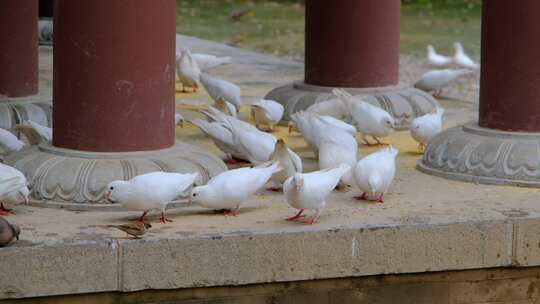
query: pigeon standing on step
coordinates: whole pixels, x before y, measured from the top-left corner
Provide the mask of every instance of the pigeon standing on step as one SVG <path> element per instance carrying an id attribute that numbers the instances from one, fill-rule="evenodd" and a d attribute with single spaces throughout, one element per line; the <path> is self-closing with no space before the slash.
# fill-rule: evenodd
<path id="1" fill-rule="evenodd" d="M 6 219 L 0 217 L 0 247 L 4 247 L 10 244 L 15 240 L 19 240 L 20 233 L 21 231 L 18 225 L 9 223 Z"/>
<path id="2" fill-rule="evenodd" d="M 435 70 L 429 71 L 422 75 L 420 79 L 414 84 L 414 87 L 421 90 L 430 93 L 432 93 L 436 96 L 440 96 L 442 89 L 456 82 L 459 78 L 474 73 L 470 70 L 466 69 L 459 69 L 455 70 L 451 69 L 445 69 L 443 70 Z"/>
<path id="3" fill-rule="evenodd" d="M 343 89 L 334 89 L 332 93 L 342 100 L 347 107 L 351 116 L 356 123 L 358 131 L 361 132 L 361 137 L 366 145 L 373 145 L 367 140 L 367 136 L 371 136 L 376 142 L 376 144 L 381 145 L 379 138 L 388 136 L 392 133 L 396 126 L 394 118 L 385 110 L 371 104 L 351 95 Z"/>
<path id="4" fill-rule="evenodd" d="M 453 59 L 454 63 L 461 68 L 476 70 L 479 68 L 479 65 L 470 58 L 465 52 L 461 43 L 457 42 L 455 44 L 454 42 L 455 53 Z"/>
<path id="5" fill-rule="evenodd" d="M 358 145 L 354 135 L 327 122 L 320 117 L 318 117 L 314 122 L 319 135 L 319 151 L 318 158 L 319 168 L 322 169 L 335 168 L 342 164 L 346 164 L 349 168 L 353 168 L 356 164 L 357 161 Z M 352 172 L 349 171 L 343 175 L 339 185 L 339 190 L 346 191 L 353 183 Z"/>
<path id="6" fill-rule="evenodd" d="M 282 186 L 286 179 L 292 176 L 296 173 L 302 173 L 303 169 L 302 162 L 301 158 L 293 151 L 289 148 L 287 146 L 283 139 L 280 139 L 276 142 L 274 150 L 270 158 L 271 161 L 278 162 L 283 169 L 283 170 L 276 173 L 271 177 L 271 181 L 273 184 L 271 190 L 277 190 L 282 188 Z"/>
<path id="7" fill-rule="evenodd" d="M 365 200 L 374 200 L 383 203 L 384 201 L 384 195 L 388 190 L 394 178 L 396 169 L 396 158 L 399 151 L 391 146 L 390 147 L 384 148 L 359 160 L 354 169 L 354 177 L 357 187 L 362 191 L 362 195 L 355 198 Z"/>
<path id="8" fill-rule="evenodd" d="M 261 123 L 267 125 L 269 129 L 272 133 L 274 129 L 274 125 L 278 124 L 283 116 L 284 111 L 284 107 L 279 103 L 273 100 L 269 100 L 261 99 L 261 100 L 251 103 L 251 110 L 254 117 L 256 127 L 260 128 Z"/>
<path id="9" fill-rule="evenodd" d="M 183 126 L 184 122 L 185 122 L 185 118 L 179 113 L 175 113 L 175 118 L 174 116 L 175 122 L 175 126 Z"/>
<path id="10" fill-rule="evenodd" d="M 193 203 L 209 209 L 219 210 L 223 210 L 226 215 L 237 215 L 242 204 L 250 197 L 266 185 L 272 175 L 283 169 L 277 162 L 263 164 L 253 168 L 243 168 L 235 169 L 223 172 L 214 177 L 205 185 L 193 188 L 190 199 Z"/>
<path id="11" fill-rule="evenodd" d="M 113 203 L 120 203 L 129 210 L 144 211 L 138 220 L 140 222 L 144 222 L 145 217 L 149 211 L 159 209 L 161 212 L 160 222 L 164 223 L 173 221 L 166 218 L 164 213 L 168 203 L 183 196 L 189 195 L 189 191 L 199 175 L 198 173 L 186 174 L 162 172 L 152 172 L 137 176 L 127 181 L 118 180 L 110 183 L 107 188 L 106 198 Z"/>
<path id="12" fill-rule="evenodd" d="M 416 118 L 411 122 L 410 129 L 411 136 L 419 143 L 421 149 L 423 150 L 429 141 L 439 133 L 442 131 L 442 119 L 444 112 L 444 108 L 437 108 L 435 112 L 426 114 L 422 116 Z"/>
<path id="13" fill-rule="evenodd" d="M 16 169 L 10 166 L 0 163 L 0 215 L 5 216 L 12 214 L 15 214 L 9 209 L 4 206 L 4 203 L 14 204 L 23 203 L 28 203 L 29 199 L 28 198 L 30 192 L 28 188 L 28 183 L 26 178 L 23 173 Z"/>
<path id="14" fill-rule="evenodd" d="M 211 76 L 205 73 L 201 73 L 200 77 L 200 81 L 203 86 L 211 98 L 215 101 L 221 99 L 225 101 L 229 102 L 235 106 L 237 113 L 242 105 L 241 96 L 241 89 L 236 85 L 228 81 Z"/>
<path id="15" fill-rule="evenodd" d="M 284 184 L 283 189 L 287 203 L 292 207 L 299 210 L 297 214 L 286 220 L 293 221 L 299 220 L 304 217 L 302 214 L 306 209 L 315 211 L 315 214 L 310 218 L 304 221 L 304 223 L 311 224 L 316 223 L 327 203 L 327 199 L 339 182 L 344 174 L 352 169 L 347 165 L 341 164 L 339 167 L 326 169 L 309 173 L 297 173 L 287 179 Z"/>
<path id="16" fill-rule="evenodd" d="M 186 92 L 186 87 L 194 88 L 192 89 L 197 92 L 199 85 L 199 79 L 201 71 L 195 60 L 192 57 L 191 52 L 187 49 L 183 49 L 180 54 L 176 59 L 177 69 L 177 76 L 182 85 L 183 92 Z"/>
<path id="17" fill-rule="evenodd" d="M 445 68 L 453 64 L 453 58 L 441 55 L 436 52 L 434 47 L 432 45 L 428 45 L 427 48 L 427 60 L 429 65 L 433 67 L 440 68 Z"/>

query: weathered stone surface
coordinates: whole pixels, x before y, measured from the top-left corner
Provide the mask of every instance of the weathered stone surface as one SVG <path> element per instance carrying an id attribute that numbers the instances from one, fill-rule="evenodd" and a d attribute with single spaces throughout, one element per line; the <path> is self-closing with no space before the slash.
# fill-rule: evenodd
<path id="1" fill-rule="evenodd" d="M 67 208 L 71 206 L 80 210 L 83 203 L 87 208 L 104 207 L 112 207 L 105 197 L 107 184 L 115 180 L 126 180 L 144 173 L 158 171 L 188 173 L 199 172 L 200 176 L 198 183 L 205 183 L 212 177 L 224 171 L 226 167 L 222 160 L 210 153 L 187 143 L 178 143 L 171 148 L 155 151 L 116 153 L 107 153 L 87 152 L 56 148 L 47 143 L 43 143 L 20 152 L 13 153 L 5 159 L 5 163 L 15 167 L 25 174 L 30 184 L 32 198 L 46 204 L 61 204 Z"/>
<path id="2" fill-rule="evenodd" d="M 67 294 L 76 294 L 92 292 L 114 291 L 118 289 L 118 244 L 114 241 L 104 241 L 100 242 L 82 242 L 70 244 L 54 244 L 34 246 L 18 246 L 0 249 L 0 299 L 30 297 Z"/>
<path id="3" fill-rule="evenodd" d="M 514 256 L 514 261 L 517 265 L 524 266 L 540 265 L 540 219 L 534 218 L 536 219 L 526 219 L 516 222 L 514 226 L 515 249 Z"/>
<path id="4" fill-rule="evenodd" d="M 441 133 L 431 140 L 427 146 L 422 161 L 418 163 L 418 168 L 423 172 L 447 178 L 478 183 L 493 184 L 504 184 L 534 187 L 540 187 L 540 133 L 523 133 L 496 131 L 479 127 L 475 124 L 470 123 L 464 126 L 452 128 Z"/>
<path id="5" fill-rule="evenodd" d="M 393 87 L 370 88 L 344 88 L 351 94 L 362 97 L 365 101 L 382 108 L 392 115 L 396 119 L 397 129 L 402 130 L 408 128 L 410 121 L 415 118 L 431 112 L 438 106 L 437 101 L 430 95 L 424 92 L 411 87 L 403 86 L 391 86 Z M 283 119 L 289 121 L 291 115 L 298 111 L 304 110 L 313 104 L 333 98 L 332 91 L 333 87 L 325 87 L 310 85 L 300 82 L 294 82 L 294 83 L 277 88 L 269 92 L 264 99 L 276 100 L 285 106 L 285 111 Z"/>

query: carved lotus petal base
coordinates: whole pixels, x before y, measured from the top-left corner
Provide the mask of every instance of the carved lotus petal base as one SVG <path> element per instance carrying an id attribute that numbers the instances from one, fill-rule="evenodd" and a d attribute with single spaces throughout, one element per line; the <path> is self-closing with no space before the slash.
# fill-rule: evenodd
<path id="1" fill-rule="evenodd" d="M 119 209 L 119 205 L 112 205 L 105 197 L 107 184 L 114 180 L 126 180 L 141 174 L 156 171 L 187 173 L 200 172 L 200 177 L 197 183 L 205 183 L 212 177 L 228 169 L 221 159 L 201 149 L 187 143 L 177 143 L 174 147 L 162 150 L 138 152 L 110 153 L 86 152 L 53 147 L 49 144 L 43 144 L 29 148 L 21 152 L 11 154 L 5 159 L 5 163 L 14 166 L 24 173 L 30 183 L 32 204 L 48 207 L 60 207 L 74 210 L 95 209 Z"/>
<path id="2" fill-rule="evenodd" d="M 420 171 L 445 178 L 477 183 L 514 185 L 532 187 L 540 187 L 540 133 L 507 132 L 482 128 L 475 123 L 471 123 L 462 126 L 449 129 L 438 135 L 430 141 L 426 148 L 423 158 L 417 166 Z"/>
<path id="3" fill-rule="evenodd" d="M 13 132 L 16 125 L 28 119 L 45 126 L 51 126 L 52 122 L 52 103 L 45 98 L 42 98 L 38 95 L 20 98 L 12 98 L 0 97 L 0 128 L 6 129 Z"/>
<path id="4" fill-rule="evenodd" d="M 343 88 L 353 95 L 358 96 L 363 96 L 364 100 L 382 108 L 389 112 L 396 120 L 398 130 L 408 129 L 411 120 L 415 118 L 431 112 L 438 106 L 437 101 L 430 95 L 413 87 L 403 86 L 388 86 L 390 87 L 370 88 Z M 326 87 L 310 85 L 301 82 L 298 82 L 277 88 L 268 93 L 264 98 L 275 100 L 284 105 L 285 111 L 283 119 L 287 122 L 293 113 L 304 110 L 315 103 L 333 98 L 332 91 L 333 87 Z"/>

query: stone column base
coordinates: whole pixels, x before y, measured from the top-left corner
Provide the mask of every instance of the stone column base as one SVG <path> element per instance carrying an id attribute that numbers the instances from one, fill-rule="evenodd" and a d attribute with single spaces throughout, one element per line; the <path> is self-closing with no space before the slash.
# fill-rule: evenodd
<path id="1" fill-rule="evenodd" d="M 463 126 L 453 128 L 446 130 L 431 140 L 427 146 L 422 160 L 416 165 L 420 171 L 445 178 L 476 183 L 533 187 L 540 187 L 540 133 L 508 132 L 482 128 L 475 123 L 470 123 Z"/>
<path id="2" fill-rule="evenodd" d="M 60 207 L 75 210 L 100 209 L 120 209 L 118 205 L 113 205 L 105 199 L 108 183 L 114 180 L 126 180 L 141 174 L 156 171 L 187 173 L 199 172 L 201 176 L 197 183 L 205 183 L 212 177 L 228 169 L 222 160 L 198 147 L 185 143 L 179 143 L 168 149 L 151 151 L 114 153 L 88 152 L 53 147 L 49 144 L 41 144 L 16 153 L 12 153 L 5 159 L 5 163 L 15 167 L 22 171 L 28 179 L 31 191 L 31 204 L 47 207 Z"/>
<path id="3" fill-rule="evenodd" d="M 17 98 L 5 97 L 0 97 L 0 128 L 2 128 L 13 132 L 16 125 L 28 119 L 45 126 L 52 126 L 52 103 L 49 98 L 46 98 L 41 95 L 35 95 L 33 96 L 21 97 Z"/>
<path id="4" fill-rule="evenodd" d="M 438 105 L 437 101 L 430 95 L 420 90 L 406 86 L 388 86 L 390 87 L 368 88 L 343 88 L 354 95 L 363 96 L 364 100 L 382 108 L 389 112 L 396 120 L 398 130 L 407 129 L 411 120 L 425 114 L 433 111 Z M 312 104 L 332 98 L 332 89 L 335 87 L 325 87 L 306 84 L 300 81 L 288 85 L 277 88 L 268 93 L 264 98 L 275 100 L 284 105 L 285 109 L 283 120 L 288 121 L 293 113 L 304 110 Z M 410 117 L 409 121 L 404 118 Z"/>

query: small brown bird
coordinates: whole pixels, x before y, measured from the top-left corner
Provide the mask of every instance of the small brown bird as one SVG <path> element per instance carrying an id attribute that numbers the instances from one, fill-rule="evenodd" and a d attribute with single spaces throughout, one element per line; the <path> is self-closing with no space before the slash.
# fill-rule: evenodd
<path id="1" fill-rule="evenodd" d="M 3 247 L 12 243 L 14 239 L 19 240 L 20 230 L 20 229 L 17 225 L 9 223 L 9 222 L 2 217 L 0 217 L 0 247 Z"/>
<path id="2" fill-rule="evenodd" d="M 130 235 L 134 237 L 134 238 L 138 238 L 143 235 L 148 231 L 148 229 L 152 227 L 150 223 L 149 223 L 137 221 L 131 223 L 120 225 L 107 225 L 107 227 L 111 228 L 115 228 L 125 232 L 128 235 Z"/>

